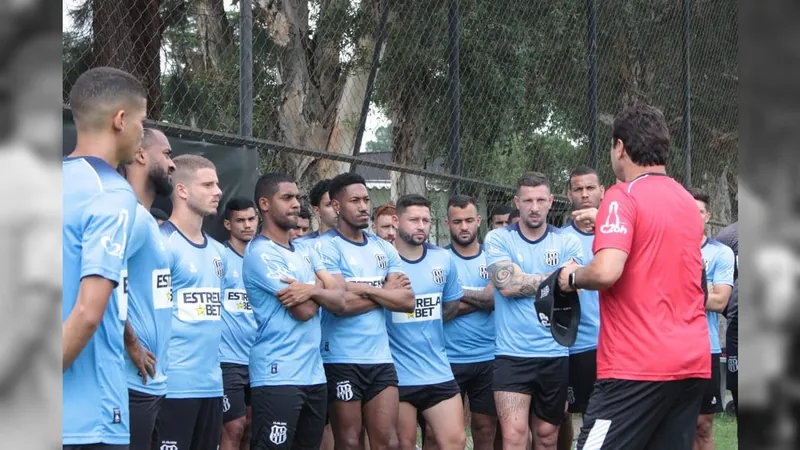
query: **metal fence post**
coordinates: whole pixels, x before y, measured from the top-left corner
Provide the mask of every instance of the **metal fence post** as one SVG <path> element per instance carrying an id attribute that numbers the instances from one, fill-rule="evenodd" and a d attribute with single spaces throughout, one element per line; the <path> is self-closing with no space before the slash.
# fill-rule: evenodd
<path id="1" fill-rule="evenodd" d="M 252 0 L 241 0 L 239 21 L 240 29 L 240 40 L 239 44 L 240 50 L 240 93 L 239 104 L 240 134 L 247 137 L 251 137 L 253 132 L 253 74 L 252 31 Z"/>
<path id="2" fill-rule="evenodd" d="M 586 0 L 587 11 L 587 15 L 589 71 L 588 96 L 589 116 L 589 152 L 588 165 L 593 168 L 596 168 L 597 160 L 597 81 L 597 21 L 596 0 Z"/>
<path id="3" fill-rule="evenodd" d="M 683 0 L 682 4 L 683 12 L 683 63 L 684 89 L 684 130 L 685 170 L 684 181 L 686 187 L 692 187 L 692 155 L 691 132 L 691 83 L 690 60 L 690 0 Z"/>

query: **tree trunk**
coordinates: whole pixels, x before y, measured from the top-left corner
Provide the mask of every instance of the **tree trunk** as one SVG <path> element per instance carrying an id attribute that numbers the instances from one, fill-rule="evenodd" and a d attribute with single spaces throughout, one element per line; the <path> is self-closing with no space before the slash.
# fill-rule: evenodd
<path id="1" fill-rule="evenodd" d="M 217 70 L 223 64 L 222 57 L 233 43 L 232 32 L 224 8 L 223 0 L 194 0 L 193 6 L 197 24 L 197 32 L 202 58 L 204 71 Z"/>
<path id="2" fill-rule="evenodd" d="M 425 117 L 424 100 L 427 90 L 427 76 L 409 77 L 409 79 L 422 80 L 414 85 L 409 84 L 398 88 L 391 108 L 392 112 L 392 162 L 398 164 L 411 167 L 423 167 L 422 160 L 427 149 L 424 121 Z M 391 172 L 393 201 L 404 195 L 415 194 L 426 195 L 427 190 L 425 177 L 402 172 Z"/>

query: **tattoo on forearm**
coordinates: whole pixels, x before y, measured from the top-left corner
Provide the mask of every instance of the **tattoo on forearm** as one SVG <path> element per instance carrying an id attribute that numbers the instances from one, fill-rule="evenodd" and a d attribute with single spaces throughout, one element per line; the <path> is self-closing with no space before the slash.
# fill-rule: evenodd
<path id="1" fill-rule="evenodd" d="M 481 291 L 471 291 L 464 289 L 464 296 L 462 301 L 476 308 L 486 310 L 494 310 L 494 299 L 492 294 L 487 292 Z"/>
<path id="2" fill-rule="evenodd" d="M 443 321 L 447 322 L 452 319 L 458 314 L 459 306 L 460 302 L 455 301 L 451 302 L 443 303 Z"/>
<path id="3" fill-rule="evenodd" d="M 489 269 L 491 281 L 497 289 L 511 294 L 511 296 L 531 296 L 535 294 L 541 284 L 550 274 L 524 274 L 521 269 L 513 263 L 506 261 L 491 265 Z"/>

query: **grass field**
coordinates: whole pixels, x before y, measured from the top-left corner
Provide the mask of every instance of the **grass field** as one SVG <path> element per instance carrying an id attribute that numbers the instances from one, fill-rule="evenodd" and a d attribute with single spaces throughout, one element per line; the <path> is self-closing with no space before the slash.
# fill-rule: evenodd
<path id="1" fill-rule="evenodd" d="M 718 414 L 714 420 L 714 437 L 716 450 L 738 450 L 737 424 L 736 417 L 728 414 Z M 467 449 L 472 450 L 472 442 L 470 430 L 467 428 Z M 420 439 L 418 435 L 418 443 L 421 444 Z"/>

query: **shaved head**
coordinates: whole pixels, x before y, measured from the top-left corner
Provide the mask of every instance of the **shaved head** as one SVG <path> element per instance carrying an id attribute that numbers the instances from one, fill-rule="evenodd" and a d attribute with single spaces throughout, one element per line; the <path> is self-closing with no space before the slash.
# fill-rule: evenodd
<path id="1" fill-rule="evenodd" d="M 172 161 L 175 163 L 176 169 L 172 176 L 173 184 L 188 184 L 192 182 L 200 169 L 208 168 L 216 171 L 215 165 L 209 160 L 201 156 L 189 154 L 186 154 L 175 157 Z"/>
<path id="2" fill-rule="evenodd" d="M 70 92 L 70 105 L 77 126 L 87 129 L 101 129 L 107 126 L 117 112 L 121 110 L 130 111 L 140 107 L 146 103 L 147 93 L 141 84 L 133 75 L 118 69 L 107 67 L 98 67 L 84 72 L 75 82 Z"/>

